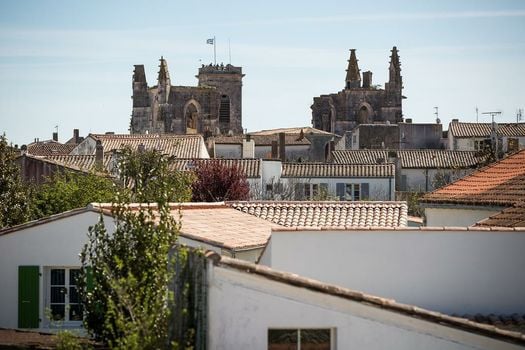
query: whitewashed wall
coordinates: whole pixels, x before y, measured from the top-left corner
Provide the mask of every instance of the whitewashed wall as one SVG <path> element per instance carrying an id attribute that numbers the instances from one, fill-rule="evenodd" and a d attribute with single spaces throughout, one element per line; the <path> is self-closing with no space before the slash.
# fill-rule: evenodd
<path id="1" fill-rule="evenodd" d="M 497 213 L 501 211 L 504 208 L 494 207 L 464 208 L 458 206 L 455 208 L 447 208 L 427 207 L 425 208 L 426 226 L 471 226 L 479 221 Z"/>
<path id="2" fill-rule="evenodd" d="M 0 236 L 0 274 L 2 281 L 2 286 L 0 290 L 0 327 L 16 328 L 18 324 L 18 266 L 25 265 L 40 265 L 40 319 L 44 320 L 41 324 L 42 328 L 46 327 L 45 317 L 44 290 L 44 267 L 54 266 L 69 267 L 76 267 L 80 266 L 79 254 L 83 246 L 87 241 L 88 227 L 93 225 L 98 221 L 99 215 L 93 212 L 84 212 L 79 214 L 17 231 Z"/>
<path id="3" fill-rule="evenodd" d="M 418 191 L 431 191 L 435 189 L 437 184 L 436 179 L 437 174 L 446 174 L 450 177 L 452 181 L 459 179 L 473 172 L 474 169 L 413 169 L 401 168 L 401 176 L 405 175 L 406 179 L 407 189 L 403 190 Z"/>
<path id="4" fill-rule="evenodd" d="M 425 230 L 409 229 L 386 231 L 377 230 L 327 231 L 274 231 L 261 261 L 275 269 L 287 271 L 372 294 L 446 313 L 497 314 L 525 313 L 525 300 L 523 292 L 525 288 L 525 275 L 522 270 L 525 265 L 525 230 L 519 232 L 499 231 L 472 231 L 452 229 L 448 230 L 426 228 Z"/>
<path id="5" fill-rule="evenodd" d="M 210 264 L 208 291 L 209 301 L 208 348 L 217 350 L 242 349 L 267 349 L 268 328 L 330 328 L 335 330 L 334 349 L 365 349 L 369 350 L 384 349 L 424 349 L 428 350 L 455 349 L 519 349 L 520 347 L 511 344 L 433 323 L 352 301 L 269 280 L 259 276 L 223 267 L 215 267 Z"/>

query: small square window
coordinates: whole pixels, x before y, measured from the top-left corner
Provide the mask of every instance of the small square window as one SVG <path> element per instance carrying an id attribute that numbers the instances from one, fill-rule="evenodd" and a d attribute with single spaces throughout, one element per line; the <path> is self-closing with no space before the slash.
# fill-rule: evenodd
<path id="1" fill-rule="evenodd" d="M 328 328 L 324 329 L 268 329 L 268 350 L 280 350 L 284 349 L 291 350 L 329 350 L 333 348 L 332 329 Z"/>

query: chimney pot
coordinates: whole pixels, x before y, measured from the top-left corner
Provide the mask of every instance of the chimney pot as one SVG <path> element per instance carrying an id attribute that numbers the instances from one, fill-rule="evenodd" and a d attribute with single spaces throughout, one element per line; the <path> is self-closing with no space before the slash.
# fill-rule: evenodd
<path id="1" fill-rule="evenodd" d="M 53 141 L 58 142 L 58 132 L 53 132 L 52 137 Z"/>
<path id="2" fill-rule="evenodd" d="M 96 142 L 95 155 L 95 164 L 97 167 L 101 167 L 103 166 L 104 152 L 103 146 L 101 140 L 97 140 Z"/>
<path id="3" fill-rule="evenodd" d="M 286 160 L 286 134 L 282 132 L 280 133 L 279 134 L 279 156 L 282 162 L 285 162 Z"/>
<path id="4" fill-rule="evenodd" d="M 79 129 L 73 129 L 73 140 L 75 144 L 78 144 L 79 142 Z"/>

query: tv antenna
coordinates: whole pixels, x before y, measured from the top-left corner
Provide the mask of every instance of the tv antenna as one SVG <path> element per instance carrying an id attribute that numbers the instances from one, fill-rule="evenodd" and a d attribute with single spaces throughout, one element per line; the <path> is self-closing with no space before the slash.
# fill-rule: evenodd
<path id="1" fill-rule="evenodd" d="M 436 116 L 436 123 L 439 124 L 441 123 L 440 118 L 439 120 L 438 107 L 436 106 L 434 107 L 435 111 L 434 113 Z"/>
<path id="2" fill-rule="evenodd" d="M 487 115 L 491 115 L 492 121 L 493 125 L 494 123 L 494 117 L 497 115 L 499 115 L 503 113 L 500 111 L 493 111 L 491 112 L 484 112 L 481 114 Z"/>
<path id="3" fill-rule="evenodd" d="M 522 110 L 521 108 L 517 110 L 516 117 L 516 123 L 518 123 L 522 120 L 523 116 L 522 113 L 523 115 L 523 108 Z"/>

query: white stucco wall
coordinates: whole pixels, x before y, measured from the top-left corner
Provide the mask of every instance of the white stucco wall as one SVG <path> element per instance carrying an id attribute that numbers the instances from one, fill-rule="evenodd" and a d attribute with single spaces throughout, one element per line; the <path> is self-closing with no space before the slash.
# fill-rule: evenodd
<path id="1" fill-rule="evenodd" d="M 214 147 L 215 154 L 215 158 L 230 158 L 237 159 L 242 158 L 242 148 L 240 144 L 215 144 Z"/>
<path id="2" fill-rule="evenodd" d="M 519 349 L 515 345 L 388 311 L 375 307 L 317 292 L 269 280 L 259 276 L 222 267 L 214 267 L 210 263 L 208 291 L 209 300 L 208 339 L 208 348 L 217 350 L 236 349 L 268 349 L 268 328 L 333 328 L 333 349 L 365 349 L 369 350 L 384 349 L 423 349 L 427 350 L 456 349 Z"/>
<path id="3" fill-rule="evenodd" d="M 442 208 L 429 207 L 425 208 L 426 226 L 471 226 L 479 221 L 497 213 L 501 211 L 503 208 L 488 207 L 470 208 Z"/>
<path id="4" fill-rule="evenodd" d="M 57 267 L 80 267 L 79 253 L 87 240 L 88 227 L 93 225 L 98 221 L 99 215 L 93 212 L 84 212 L 76 215 L 6 234 L 0 236 L 0 275 L 2 279 L 2 286 L 0 290 L 0 327 L 16 328 L 18 324 L 18 267 L 22 265 L 40 265 L 40 312 L 41 326 L 45 327 L 47 323 L 45 319 L 44 286 L 44 268 L 52 266 Z"/>
<path id="5" fill-rule="evenodd" d="M 385 231 L 378 230 L 326 231 L 278 231 L 272 233 L 271 244 L 267 246 L 261 261 L 276 269 L 290 272 L 406 303 L 446 313 L 471 314 L 502 314 L 525 313 L 525 299 L 522 294 L 525 289 L 525 275 L 522 270 L 525 265 L 525 232 L 448 230 L 408 229 Z"/>

